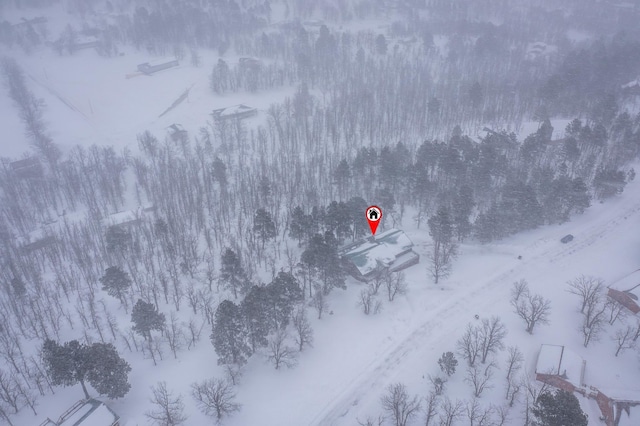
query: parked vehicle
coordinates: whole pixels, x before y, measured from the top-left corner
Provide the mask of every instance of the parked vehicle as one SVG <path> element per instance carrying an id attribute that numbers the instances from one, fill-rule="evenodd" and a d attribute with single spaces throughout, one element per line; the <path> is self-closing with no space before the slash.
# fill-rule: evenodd
<path id="1" fill-rule="evenodd" d="M 568 234 L 562 238 L 561 241 L 561 242 L 567 244 L 565 243 L 571 242 L 574 238 L 575 237 L 571 234 Z"/>

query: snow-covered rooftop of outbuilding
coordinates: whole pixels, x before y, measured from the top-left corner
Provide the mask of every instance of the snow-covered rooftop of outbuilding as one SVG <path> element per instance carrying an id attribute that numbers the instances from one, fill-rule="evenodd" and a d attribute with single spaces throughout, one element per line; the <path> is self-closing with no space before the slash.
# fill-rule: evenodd
<path id="1" fill-rule="evenodd" d="M 256 109 L 243 104 L 239 104 L 237 105 L 231 106 L 223 109 L 215 110 L 215 112 L 217 112 L 219 116 L 233 116 L 233 115 L 242 113 L 255 110 Z"/>
<path id="2" fill-rule="evenodd" d="M 146 209 L 141 206 L 134 210 L 127 210 L 120 212 L 115 213 L 108 216 L 103 219 L 103 223 L 105 226 L 109 226 L 126 224 L 134 222 L 142 217 L 145 210 Z"/>
<path id="3" fill-rule="evenodd" d="M 609 287 L 620 291 L 624 291 L 629 294 L 637 301 L 640 300 L 640 269 L 638 269 L 625 276 L 618 280 L 610 284 Z"/>
<path id="4" fill-rule="evenodd" d="M 60 423 L 59 426 L 78 426 L 82 425 L 99 426 L 110 426 L 117 420 L 117 416 L 105 405 L 96 400 L 90 400 L 82 406 L 76 411 Z"/>
<path id="5" fill-rule="evenodd" d="M 541 347 L 536 367 L 536 373 L 543 374 L 549 374 L 562 376 L 568 381 L 580 387 L 583 376 L 584 362 L 582 358 L 572 351 L 565 348 L 564 346 L 543 344 Z"/>

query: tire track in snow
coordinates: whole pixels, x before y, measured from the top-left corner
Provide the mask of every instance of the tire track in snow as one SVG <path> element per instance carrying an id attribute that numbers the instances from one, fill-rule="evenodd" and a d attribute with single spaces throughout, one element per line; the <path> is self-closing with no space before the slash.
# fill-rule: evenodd
<path id="1" fill-rule="evenodd" d="M 409 354 L 425 345 L 427 335 L 431 343 L 447 337 L 458 331 L 458 326 L 455 322 L 447 328 L 444 324 L 442 318 L 469 315 L 468 307 L 470 302 L 476 302 L 477 311 L 490 311 L 494 302 L 489 298 L 483 305 L 477 305 L 478 295 L 495 289 L 519 278 L 527 267 L 545 260 L 553 263 L 588 247 L 611 232 L 623 222 L 640 212 L 640 204 L 632 195 L 627 195 L 626 204 L 611 207 L 623 211 L 612 216 L 601 215 L 592 223 L 575 232 L 576 238 L 574 244 L 555 246 L 541 251 L 514 267 L 500 273 L 469 292 L 442 304 L 432 312 L 429 318 L 410 333 L 394 347 L 389 348 L 387 352 L 369 363 L 339 392 L 317 413 L 309 424 L 322 426 L 335 424 L 339 419 L 347 415 L 352 407 L 357 405 L 361 397 L 371 392 L 381 392 L 389 376 L 403 361 Z M 550 241 L 550 244 L 562 244 L 558 241 Z M 539 240 L 533 246 L 538 247 Z"/>

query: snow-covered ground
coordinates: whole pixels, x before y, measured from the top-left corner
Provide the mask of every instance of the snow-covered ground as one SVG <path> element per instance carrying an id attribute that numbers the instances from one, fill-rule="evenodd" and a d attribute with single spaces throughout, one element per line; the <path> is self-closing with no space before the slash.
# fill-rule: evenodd
<path id="1" fill-rule="evenodd" d="M 467 324 L 496 315 L 509 327 L 505 344 L 518 346 L 525 356 L 525 370 L 532 375 L 541 343 L 564 345 L 586 360 L 585 383 L 604 389 L 615 389 L 616 396 L 640 394 L 637 350 L 629 350 L 614 358 L 615 347 L 611 337 L 618 326 L 608 327 L 600 340 L 584 348 L 579 330 L 578 298 L 566 291 L 566 282 L 582 274 L 598 276 L 610 284 L 640 266 L 640 181 L 630 183 L 623 194 L 603 204 L 596 203 L 586 213 L 563 225 L 548 226 L 487 245 L 463 243 L 451 277 L 435 286 L 427 273 L 425 261 L 430 238 L 426 229 L 416 229 L 411 211 L 405 214 L 403 226 L 424 261 L 406 271 L 409 293 L 385 304 L 380 315 L 365 316 L 356 304 L 362 284 L 349 279 L 347 291 L 334 290 L 329 299 L 331 314 L 311 321 L 315 334 L 313 348 L 304 349 L 295 368 L 276 371 L 264 358 L 257 355 L 250 360 L 237 391 L 242 410 L 224 422 L 229 426 L 262 425 L 352 425 L 368 416 L 381 415 L 380 397 L 390 383 L 405 382 L 410 393 L 426 397 L 431 387 L 427 376 L 439 373 L 437 359 L 446 351 L 453 351 Z M 187 57 L 179 66 L 151 76 L 125 77 L 136 71 L 136 64 L 156 59 L 139 52 L 125 51 L 123 56 L 103 58 L 91 51 L 82 51 L 73 56 L 60 57 L 45 49 L 31 57 L 16 57 L 28 73 L 29 88 L 48 105 L 44 114 L 54 141 L 67 149 L 77 145 L 114 145 L 119 149 L 136 147 L 136 135 L 147 129 L 161 138 L 170 124 L 181 123 L 192 135 L 210 119 L 211 110 L 241 103 L 262 109 L 292 93 L 291 88 L 269 93 L 215 96 L 209 88 L 209 73 L 219 56 L 202 51 L 202 67 L 192 67 Z M 199 345 L 191 351 L 183 350 L 176 361 L 168 349 L 157 367 L 139 353 L 121 352 L 132 367 L 130 393 L 123 399 L 108 403 L 122 418 L 121 426 L 147 425 L 144 413 L 150 409 L 150 386 L 165 380 L 170 390 L 183 396 L 191 426 L 211 423 L 198 410 L 189 394 L 191 382 L 224 375 L 209 339 L 210 330 L 205 325 Z M 509 301 L 510 285 L 526 278 L 532 291 L 552 300 L 551 324 L 538 326 L 532 336 L 525 332 L 523 322 L 513 313 Z M 78 386 L 56 389 L 56 394 L 41 398 L 36 420 L 28 410 L 21 411 L 14 424 L 37 424 L 48 416 L 54 419 L 83 394 Z M 0 144 L 0 156 L 17 157 L 27 149 L 21 124 L 7 96 L 0 96 L 4 137 Z M 504 405 L 504 352 L 500 354 L 492 388 L 482 395 L 480 403 Z M 473 391 L 465 381 L 463 361 L 459 358 L 458 370 L 445 386 L 450 399 L 471 400 Z M 598 408 L 593 401 L 580 398 L 584 408 L 590 415 L 590 425 L 600 425 Z M 188 87 L 192 87 L 188 100 L 161 118 L 157 117 Z M 627 425 L 640 423 L 640 409 L 634 407 L 631 419 L 622 418 Z M 553 121 L 554 138 L 561 137 L 566 121 Z M 569 232 L 576 237 L 570 244 L 560 244 L 560 238 Z M 517 425 L 521 411 L 517 406 L 510 415 Z M 522 137 L 537 130 L 537 123 L 532 123 L 531 130 L 521 130 Z M 443 48 L 445 40 L 436 38 L 436 44 Z M 237 58 L 226 58 L 231 66 Z M 129 320 L 122 311 L 123 323 Z"/>
<path id="2" fill-rule="evenodd" d="M 75 146 L 106 145 L 137 150 L 137 135 L 147 130 L 162 140 L 167 134 L 167 127 L 175 123 L 180 124 L 192 135 L 196 135 L 201 127 L 206 127 L 213 110 L 242 103 L 258 109 L 259 115 L 254 120 L 264 119 L 266 109 L 275 102 L 279 102 L 294 92 L 293 88 L 285 88 L 275 91 L 247 92 L 219 95 L 213 93 L 209 86 L 211 71 L 220 57 L 209 49 L 199 52 L 202 64 L 198 67 L 191 65 L 188 53 L 178 67 L 164 70 L 149 76 L 138 73 L 136 68 L 139 63 L 174 59 L 172 56 L 156 57 L 130 49 L 124 50 L 122 56 L 108 58 L 99 56 L 93 49 L 77 51 L 73 56 L 59 56 L 49 49 L 43 48 L 35 54 L 28 56 L 11 52 L 27 74 L 27 83 L 30 90 L 45 102 L 44 117 L 52 138 L 64 151 Z M 9 134 L 17 137 L 0 142 L 0 155 L 17 157 L 30 148 L 23 135 L 23 126 L 8 96 L 1 96 L 0 109 L 4 111 L 3 126 Z M 159 117 L 186 89 L 190 89 L 188 98 L 168 113 Z M 225 60 L 231 68 L 238 63 L 238 56 L 224 56 Z"/>

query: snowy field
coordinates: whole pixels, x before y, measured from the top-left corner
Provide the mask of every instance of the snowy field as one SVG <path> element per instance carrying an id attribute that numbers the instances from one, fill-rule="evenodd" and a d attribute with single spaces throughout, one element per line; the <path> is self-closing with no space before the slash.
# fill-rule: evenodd
<path id="1" fill-rule="evenodd" d="M 118 151 L 125 148 L 137 151 L 137 135 L 147 130 L 160 139 L 167 135 L 167 127 L 175 123 L 180 124 L 192 135 L 197 135 L 200 127 L 206 127 L 213 110 L 242 103 L 258 109 L 260 115 L 252 121 L 265 120 L 265 111 L 272 103 L 279 102 L 293 93 L 292 87 L 272 92 L 215 94 L 209 88 L 209 75 L 220 57 L 213 52 L 204 50 L 200 52 L 202 64 L 198 67 L 191 65 L 189 55 L 176 67 L 161 71 L 149 76 L 137 72 L 136 65 L 146 62 L 159 62 L 171 60 L 173 56 L 155 57 L 132 50 L 125 50 L 122 56 L 108 58 L 102 57 L 92 50 L 79 51 L 72 56 L 60 56 L 49 49 L 43 49 L 30 56 L 12 53 L 28 74 L 27 83 L 34 94 L 45 102 L 45 120 L 52 137 L 64 151 L 78 145 L 87 147 L 94 144 L 114 146 Z M 8 112 L 4 125 L 9 134 L 17 136 L 1 143 L 0 155 L 18 157 L 29 148 L 23 135 L 23 128 L 8 96 L 0 98 L 0 110 Z M 186 89 L 190 89 L 188 98 L 168 113 L 159 117 Z M 238 56 L 223 57 L 232 68 L 238 61 Z"/>

